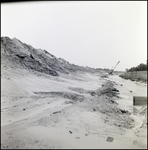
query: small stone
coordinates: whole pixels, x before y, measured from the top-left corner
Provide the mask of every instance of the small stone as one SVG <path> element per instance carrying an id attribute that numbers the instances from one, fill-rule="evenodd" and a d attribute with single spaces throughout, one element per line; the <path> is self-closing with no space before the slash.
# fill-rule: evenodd
<path id="1" fill-rule="evenodd" d="M 97 111 L 95 110 L 97 109 L 93 108 L 94 111 Z"/>
<path id="2" fill-rule="evenodd" d="M 72 131 L 68 131 L 71 133 L 72 135 Z"/>

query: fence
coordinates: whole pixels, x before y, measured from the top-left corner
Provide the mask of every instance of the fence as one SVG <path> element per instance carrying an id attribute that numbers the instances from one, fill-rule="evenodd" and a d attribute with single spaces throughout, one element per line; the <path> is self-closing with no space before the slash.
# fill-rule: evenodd
<path id="1" fill-rule="evenodd" d="M 127 79 L 136 80 L 142 80 L 147 81 L 147 71 L 135 71 L 133 72 L 126 72 L 120 75 L 120 77 Z"/>

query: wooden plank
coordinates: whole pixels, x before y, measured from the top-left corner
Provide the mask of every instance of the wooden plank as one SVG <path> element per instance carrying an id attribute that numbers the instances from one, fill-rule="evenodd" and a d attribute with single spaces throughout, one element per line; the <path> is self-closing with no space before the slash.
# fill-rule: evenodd
<path id="1" fill-rule="evenodd" d="M 147 97 L 137 96 L 133 96 L 133 105 L 147 105 Z"/>

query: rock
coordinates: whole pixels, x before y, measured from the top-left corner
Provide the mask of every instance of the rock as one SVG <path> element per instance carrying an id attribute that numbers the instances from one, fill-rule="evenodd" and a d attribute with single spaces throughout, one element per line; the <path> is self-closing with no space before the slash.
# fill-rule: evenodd
<path id="1" fill-rule="evenodd" d="M 95 107 L 94 109 L 93 107 L 93 111 L 96 111 Z"/>
<path id="2" fill-rule="evenodd" d="M 115 88 L 113 88 L 112 91 L 118 92 L 120 91 Z"/>
<path id="3" fill-rule="evenodd" d="M 95 92 L 91 92 L 91 94 L 93 97 L 96 93 Z"/>
<path id="4" fill-rule="evenodd" d="M 31 53 L 30 56 L 33 60 L 34 58 Z"/>
<path id="5" fill-rule="evenodd" d="M 69 131 L 72 135 L 72 131 L 69 130 Z"/>
<path id="6" fill-rule="evenodd" d="M 123 113 L 127 113 L 128 111 L 123 110 L 119 110 Z"/>
<path id="7" fill-rule="evenodd" d="M 109 100 L 113 103 L 115 103 L 115 101 L 111 100 Z"/>

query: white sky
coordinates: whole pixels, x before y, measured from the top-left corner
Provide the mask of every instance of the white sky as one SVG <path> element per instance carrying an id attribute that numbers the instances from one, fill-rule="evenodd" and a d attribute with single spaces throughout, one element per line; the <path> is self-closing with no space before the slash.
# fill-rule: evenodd
<path id="1" fill-rule="evenodd" d="M 95 68 L 107 68 L 112 69 L 119 60 L 120 62 L 115 70 L 124 71 L 127 67 L 128 69 L 141 63 L 146 63 L 147 57 L 147 1 L 60 1 L 47 1 L 45 2 L 35 2 L 1 3 L 1 36 L 7 36 L 11 38 L 15 37 L 25 43 L 31 45 L 35 48 L 40 48 L 46 50 L 55 56 L 63 58 L 73 64 L 83 66 L 87 66 Z"/>

